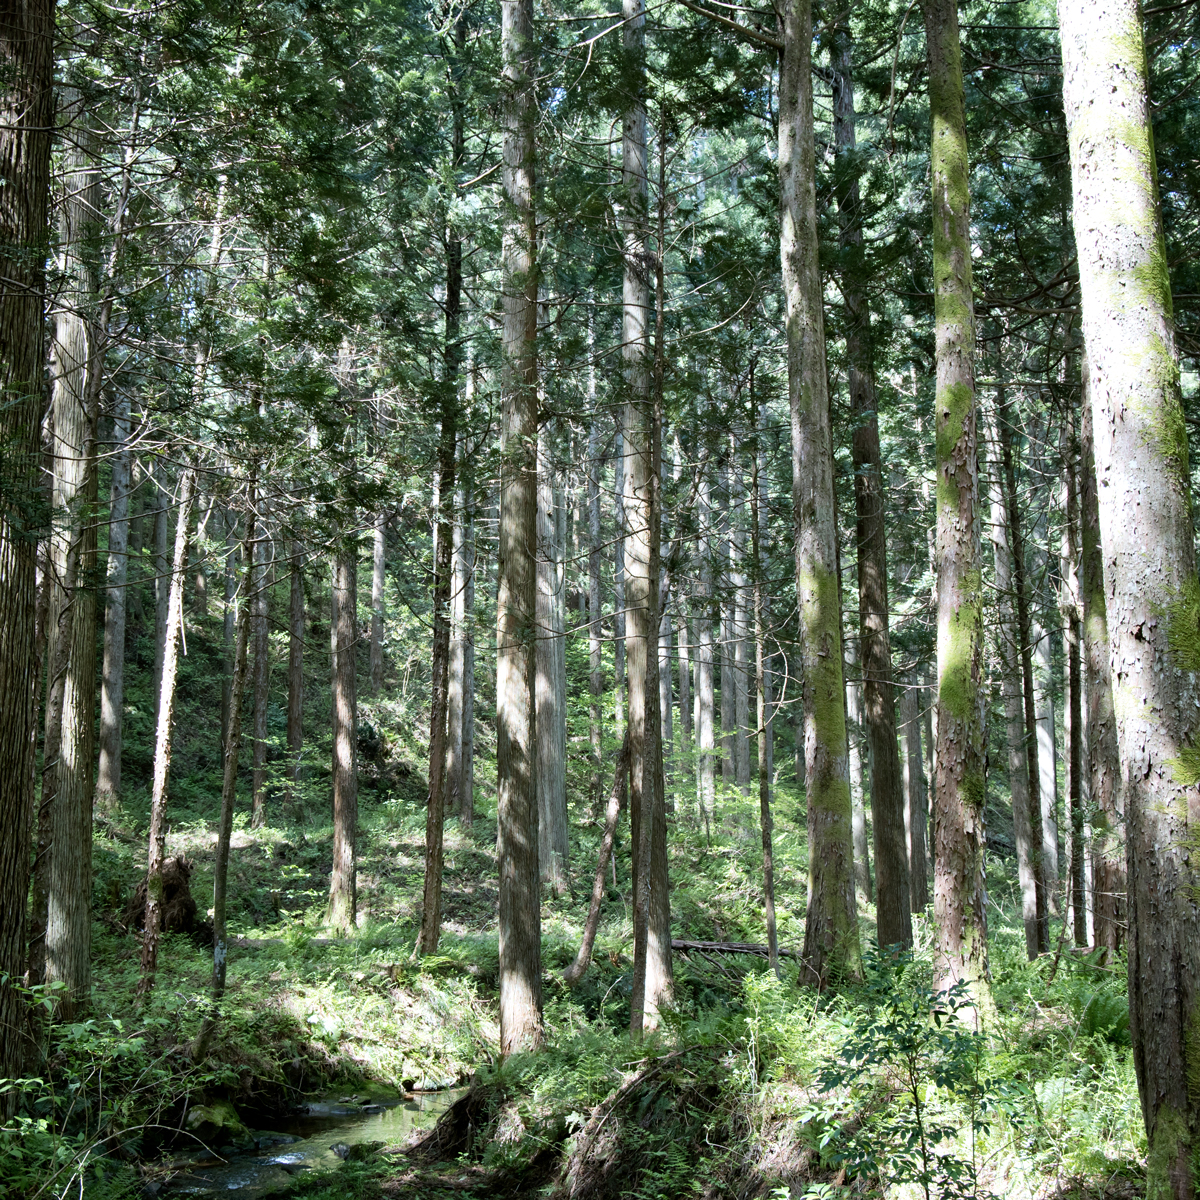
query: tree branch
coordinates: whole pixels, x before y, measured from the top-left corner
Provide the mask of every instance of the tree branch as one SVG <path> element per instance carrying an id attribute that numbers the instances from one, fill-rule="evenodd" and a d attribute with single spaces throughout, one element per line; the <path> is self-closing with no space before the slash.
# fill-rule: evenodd
<path id="1" fill-rule="evenodd" d="M 735 20 L 724 16 L 689 0 L 678 0 L 684 7 L 700 15 L 731 28 L 746 39 L 774 49 L 781 53 L 784 48 L 782 40 L 760 31 L 750 28 Z"/>

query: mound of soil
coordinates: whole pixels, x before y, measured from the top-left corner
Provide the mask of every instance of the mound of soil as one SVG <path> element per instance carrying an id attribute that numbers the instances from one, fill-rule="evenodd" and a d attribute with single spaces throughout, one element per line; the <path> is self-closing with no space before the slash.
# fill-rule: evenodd
<path id="1" fill-rule="evenodd" d="M 197 920 L 198 906 L 190 890 L 190 880 L 194 864 L 182 855 L 166 859 L 163 869 L 163 932 L 203 935 L 207 928 L 211 938 L 211 928 Z M 123 924 L 129 929 L 144 930 L 147 893 L 147 883 L 144 878 L 138 885 L 124 913 Z"/>

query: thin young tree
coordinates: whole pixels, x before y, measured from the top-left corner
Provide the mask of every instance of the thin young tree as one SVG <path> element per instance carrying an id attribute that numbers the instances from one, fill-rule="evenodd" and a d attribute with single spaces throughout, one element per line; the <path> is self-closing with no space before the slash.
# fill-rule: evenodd
<path id="1" fill-rule="evenodd" d="M 213 964 L 211 976 L 209 1006 L 189 1053 L 194 1063 L 203 1061 L 219 1021 L 220 1005 L 226 988 L 228 960 L 227 912 L 229 858 L 242 732 L 242 710 L 246 679 L 251 610 L 247 600 L 253 568 L 252 548 L 256 537 L 256 470 L 251 475 L 247 492 L 247 513 L 243 559 L 246 565 L 242 585 L 242 599 L 237 622 L 224 737 L 221 804 L 214 857 L 213 921 Z"/>
<path id="2" fill-rule="evenodd" d="M 107 810 L 120 793 L 122 748 L 125 669 L 125 636 L 127 603 L 129 516 L 131 470 L 131 408 L 128 393 L 120 392 L 117 397 L 113 423 L 115 450 L 111 455 L 112 467 L 106 576 L 107 589 L 101 678 L 99 756 L 96 785 L 97 805 L 101 811 Z"/>
<path id="3" fill-rule="evenodd" d="M 1200 912 L 1193 901 L 1198 884 L 1193 823 L 1200 817 L 1200 755 L 1195 748 L 1200 700 L 1197 618 L 1200 607 L 1192 523 L 1187 439 L 1155 164 L 1144 38 L 1138 0 L 1059 0 L 1064 86 L 1074 197 L 1073 221 L 1079 265 L 1113 690 L 1123 779 L 1128 853 L 1130 1028 L 1148 1143 L 1147 1196 L 1186 1200 L 1196 1194 L 1195 1156 L 1200 1144 L 1200 1043 L 1196 1036 L 1200 997 Z"/>
<path id="4" fill-rule="evenodd" d="M 193 467 L 183 472 L 180 484 L 176 532 L 169 591 L 167 625 L 161 678 L 158 682 L 159 699 L 153 770 L 148 848 L 147 885 L 139 994 L 144 996 L 153 986 L 156 972 L 159 937 L 162 930 L 167 796 L 172 747 L 179 644 L 183 629 L 183 597 L 188 551 L 191 513 L 195 495 L 196 473 Z"/>

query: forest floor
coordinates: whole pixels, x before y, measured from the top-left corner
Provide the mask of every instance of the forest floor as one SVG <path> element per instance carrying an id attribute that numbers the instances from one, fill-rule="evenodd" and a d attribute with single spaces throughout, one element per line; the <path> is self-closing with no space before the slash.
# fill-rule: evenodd
<path id="1" fill-rule="evenodd" d="M 627 1039 L 630 936 L 628 847 L 621 844 L 591 968 L 573 989 L 560 980 L 578 945 L 600 826 L 581 815 L 573 866 L 574 896 L 546 899 L 542 917 L 547 1049 L 498 1062 L 495 826 L 484 799 L 472 832 L 447 824 L 444 931 L 437 954 L 414 959 L 423 872 L 423 786 L 403 770 L 387 786 L 363 787 L 360 814 L 358 932 L 345 940 L 327 937 L 321 926 L 333 834 L 328 824 L 277 819 L 255 831 L 238 815 L 231 858 L 232 943 L 223 1020 L 207 1063 L 193 1067 L 185 1050 L 203 1012 L 212 956 L 203 935 L 167 935 L 154 992 L 144 1004 L 136 999 L 140 947 L 125 910 L 144 863 L 145 813 L 117 811 L 97 824 L 94 1004 L 88 1020 L 56 1031 L 53 1063 L 59 1094 L 104 1101 L 103 1145 L 80 1136 L 60 1162 L 85 1161 L 90 1194 L 117 1196 L 165 1181 L 155 1151 L 177 1156 L 184 1106 L 229 1099 L 244 1121 L 336 1088 L 367 1094 L 472 1085 L 431 1141 L 409 1154 L 381 1153 L 327 1178 L 305 1179 L 296 1196 L 565 1195 L 607 1197 L 882 1195 L 879 1179 L 910 1181 L 888 1195 L 952 1195 L 1119 1197 L 1139 1195 L 1144 1145 L 1125 1016 L 1123 974 L 1069 951 L 1029 966 L 1013 916 L 993 903 L 990 919 L 999 1020 L 987 1043 L 974 1042 L 957 1021 L 906 1059 L 913 1026 L 941 1031 L 930 997 L 930 920 L 919 916 L 913 958 L 896 966 L 874 960 L 866 984 L 820 995 L 800 986 L 787 963 L 780 981 L 759 957 L 676 955 L 676 1007 L 658 1035 L 637 1049 Z M 761 942 L 760 853 L 750 800 L 727 794 L 706 834 L 679 812 L 672 833 L 673 922 L 677 938 Z M 776 793 L 776 864 L 781 944 L 800 947 L 807 852 L 800 803 L 786 783 Z M 215 828 L 210 815 L 180 811 L 168 836 L 168 853 L 187 857 L 201 918 L 210 894 Z M 1003 860 L 991 860 L 993 898 L 1012 892 Z M 924 1163 L 917 1152 L 922 1135 L 940 1154 Z M 874 927 L 869 905 L 862 907 L 864 942 Z"/>

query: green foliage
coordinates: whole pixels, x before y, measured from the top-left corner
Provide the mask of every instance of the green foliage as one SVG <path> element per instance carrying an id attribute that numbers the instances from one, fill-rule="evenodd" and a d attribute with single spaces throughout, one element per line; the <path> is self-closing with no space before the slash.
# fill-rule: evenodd
<path id="1" fill-rule="evenodd" d="M 990 1194 L 980 1186 L 974 1137 L 989 1130 L 992 1103 L 983 1081 L 984 1037 L 970 1026 L 975 1016 L 965 980 L 946 991 L 936 991 L 924 980 L 909 954 L 893 956 L 885 953 L 871 956 L 860 1010 L 848 1020 L 847 1036 L 835 1060 L 818 1073 L 822 1092 L 840 1098 L 814 1108 L 813 1117 L 821 1122 L 820 1147 L 825 1158 L 856 1176 L 881 1179 L 885 1184 L 918 1184 L 925 1197 L 985 1197 Z M 961 1134 L 958 1108 L 965 1115 L 971 1155 L 963 1158 L 949 1144 Z"/>

